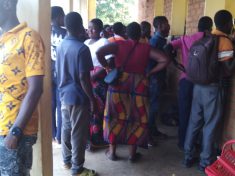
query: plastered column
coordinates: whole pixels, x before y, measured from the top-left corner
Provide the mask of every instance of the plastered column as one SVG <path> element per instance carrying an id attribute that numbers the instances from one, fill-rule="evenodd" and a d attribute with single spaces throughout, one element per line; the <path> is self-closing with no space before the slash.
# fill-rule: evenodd
<path id="1" fill-rule="evenodd" d="M 18 15 L 21 22 L 26 21 L 28 25 L 34 29 L 39 32 L 44 42 L 45 47 L 46 51 L 45 58 L 45 65 L 46 71 L 45 69 L 44 86 L 44 91 L 40 101 L 38 109 L 39 111 L 39 123 L 40 125 L 38 135 L 38 140 L 36 145 L 34 145 L 33 164 L 33 168 L 31 174 L 33 176 L 53 176 L 52 150 L 51 119 L 51 94 L 50 61 L 50 4 L 50 0 L 19 0 L 18 7 Z"/>

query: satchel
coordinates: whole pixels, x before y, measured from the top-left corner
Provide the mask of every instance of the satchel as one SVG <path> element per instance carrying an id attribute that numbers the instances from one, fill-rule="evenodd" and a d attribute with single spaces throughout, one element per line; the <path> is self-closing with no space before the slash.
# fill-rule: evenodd
<path id="1" fill-rule="evenodd" d="M 119 70 L 121 69 L 115 68 L 113 69 L 108 73 L 104 79 L 104 81 L 105 83 L 110 85 L 114 85 L 118 83 L 118 79 L 121 77 L 121 73 L 123 73 Z"/>
<path id="2" fill-rule="evenodd" d="M 109 85 L 113 85 L 112 86 L 117 84 L 120 77 L 121 77 L 122 73 L 123 72 L 126 65 L 131 55 L 138 43 L 137 41 L 134 46 L 129 53 L 127 57 L 124 61 L 124 62 L 120 68 L 115 68 L 110 71 L 106 76 L 104 79 L 104 82 Z"/>

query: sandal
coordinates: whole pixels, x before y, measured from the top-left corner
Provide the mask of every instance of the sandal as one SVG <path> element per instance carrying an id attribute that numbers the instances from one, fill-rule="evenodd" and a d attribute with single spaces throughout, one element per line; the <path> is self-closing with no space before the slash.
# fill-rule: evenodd
<path id="1" fill-rule="evenodd" d="M 109 150 L 106 150 L 105 153 L 106 157 L 110 160 L 112 161 L 116 161 L 118 158 L 116 154 L 110 154 Z"/>
<path id="2" fill-rule="evenodd" d="M 142 154 L 137 152 L 132 156 L 129 156 L 128 160 L 133 163 L 139 161 L 142 156 Z"/>
<path id="3" fill-rule="evenodd" d="M 95 171 L 90 169 L 84 168 L 82 172 L 79 174 L 74 174 L 76 175 L 73 174 L 72 176 L 96 176 L 96 172 Z"/>

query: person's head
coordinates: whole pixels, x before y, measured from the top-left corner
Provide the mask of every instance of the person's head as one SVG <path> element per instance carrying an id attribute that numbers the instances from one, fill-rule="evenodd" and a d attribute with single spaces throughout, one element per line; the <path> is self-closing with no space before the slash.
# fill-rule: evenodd
<path id="1" fill-rule="evenodd" d="M 107 39 L 112 36 L 109 34 L 111 34 L 111 30 L 110 25 L 107 24 L 103 26 L 103 29 L 101 33 L 100 34 L 101 37 L 103 38 L 107 38 Z"/>
<path id="2" fill-rule="evenodd" d="M 88 34 L 91 39 L 99 39 L 100 37 L 100 35 L 103 29 L 103 23 L 100 19 L 96 18 L 94 19 L 93 19 L 89 22 L 88 29 Z"/>
<path id="3" fill-rule="evenodd" d="M 64 26 L 64 19 L 65 15 L 63 10 L 62 7 L 57 6 L 53 6 L 52 8 L 51 6 L 51 20 L 54 25 L 63 26 Z"/>
<path id="4" fill-rule="evenodd" d="M 151 34 L 151 24 L 150 23 L 146 21 L 142 21 L 140 25 L 141 27 L 141 33 L 142 37 L 145 37 L 150 38 Z"/>
<path id="5" fill-rule="evenodd" d="M 227 34 L 230 34 L 232 30 L 233 26 L 233 19 L 232 15 L 229 11 L 225 10 L 221 10 L 219 11 L 215 14 L 214 19 L 215 25 L 217 29 Z"/>
<path id="6" fill-rule="evenodd" d="M 115 22 L 117 23 L 114 23 L 112 28 L 115 35 L 116 34 L 122 36 L 124 35 L 124 27 L 123 23 L 119 22 Z"/>
<path id="7" fill-rule="evenodd" d="M 126 29 L 127 34 L 128 38 L 132 39 L 133 40 L 139 40 L 141 36 L 141 29 L 140 25 L 136 22 L 133 22 L 129 24 Z"/>
<path id="8" fill-rule="evenodd" d="M 210 17 L 206 16 L 204 16 L 200 18 L 198 24 L 198 31 L 201 32 L 211 32 L 212 30 L 213 25 L 213 21 Z"/>
<path id="9" fill-rule="evenodd" d="M 153 21 L 153 25 L 155 29 L 155 31 L 159 32 L 162 36 L 167 37 L 169 35 L 170 27 L 169 22 L 168 24 L 168 19 L 164 16 L 156 16 Z"/>
<path id="10" fill-rule="evenodd" d="M 17 19 L 16 13 L 16 9 L 18 0 L 0 0 L 0 27 L 4 25 L 6 22 L 10 22 L 7 20 L 12 20 L 10 21 Z M 13 19 L 14 18 L 16 19 Z"/>
<path id="11" fill-rule="evenodd" d="M 65 26 L 70 35 L 77 36 L 78 36 L 82 33 L 84 32 L 83 22 L 80 14 L 76 12 L 72 12 L 68 13 L 65 17 Z"/>
<path id="12" fill-rule="evenodd" d="M 111 32 L 111 26 L 109 24 L 105 24 L 103 27 L 103 31 L 104 30 L 109 33 Z"/>

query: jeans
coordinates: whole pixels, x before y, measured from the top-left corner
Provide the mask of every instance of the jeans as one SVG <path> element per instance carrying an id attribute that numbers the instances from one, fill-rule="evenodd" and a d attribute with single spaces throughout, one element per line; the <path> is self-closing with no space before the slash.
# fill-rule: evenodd
<path id="1" fill-rule="evenodd" d="M 83 165 L 85 161 L 85 153 L 86 145 L 88 137 L 89 125 L 89 117 L 90 119 L 89 106 L 87 105 L 64 105 L 62 102 L 61 112 L 62 110 L 62 150 L 63 162 L 66 164 L 72 164 L 72 174 L 79 174 L 83 169 Z"/>
<path id="2" fill-rule="evenodd" d="M 53 139 L 57 139 L 60 143 L 61 139 L 61 127 L 62 123 L 61 110 L 61 104 L 59 96 L 59 91 L 57 85 L 57 80 L 55 70 L 55 63 L 56 62 L 52 61 L 52 135 Z"/>
<path id="3" fill-rule="evenodd" d="M 184 148 L 185 150 L 185 160 L 192 160 L 194 153 L 194 147 L 195 141 L 201 129 L 202 129 L 202 150 L 200 156 L 200 164 L 203 168 L 209 165 L 216 159 L 215 149 L 215 145 L 218 140 L 218 133 L 220 130 L 218 129 L 219 125 L 222 121 L 222 113 L 223 107 L 224 93 L 223 89 L 216 85 L 197 85 L 197 83 L 194 87 L 193 94 L 192 108 L 189 122 L 186 137 Z"/>
<path id="4" fill-rule="evenodd" d="M 193 83 L 184 78 L 180 80 L 179 85 L 178 97 L 179 115 L 179 120 L 178 139 L 178 146 L 183 149 L 184 147 L 185 138 L 188 126 L 188 123 L 190 115 L 192 102 L 193 90 Z"/>
<path id="5" fill-rule="evenodd" d="M 19 143 L 17 149 L 7 149 L 4 145 L 4 137 L 0 137 L 0 176 L 30 176 L 30 172 L 32 165 L 32 161 L 33 155 L 32 150 L 33 152 L 32 145 L 36 143 L 37 138 L 36 134 L 35 136 L 24 136 L 21 138 Z"/>

